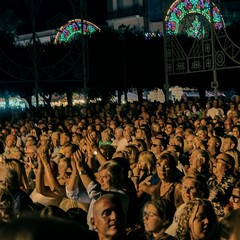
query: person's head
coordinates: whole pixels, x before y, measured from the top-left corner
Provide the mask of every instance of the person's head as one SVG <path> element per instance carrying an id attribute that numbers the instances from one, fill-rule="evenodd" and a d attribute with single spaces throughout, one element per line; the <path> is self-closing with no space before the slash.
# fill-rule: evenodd
<path id="1" fill-rule="evenodd" d="M 25 159 L 28 160 L 28 158 L 30 158 L 34 160 L 35 160 L 37 159 L 38 149 L 36 145 L 29 145 L 25 147 L 24 150 Z"/>
<path id="2" fill-rule="evenodd" d="M 159 235 L 159 233 L 164 232 L 164 230 L 168 228 L 172 221 L 175 210 L 176 210 L 174 204 L 169 200 L 162 198 L 161 198 L 157 200 L 151 200 L 145 203 L 143 210 L 143 221 L 145 230 L 148 234 L 153 235 L 154 238 Z"/>
<path id="3" fill-rule="evenodd" d="M 52 143 L 54 147 L 56 147 L 60 145 L 60 132 L 58 131 L 56 131 L 52 133 L 51 138 Z"/>
<path id="4" fill-rule="evenodd" d="M 71 137 L 72 136 L 68 133 L 64 132 L 65 133 L 61 133 L 60 136 L 60 145 L 62 146 L 66 146 L 70 144 L 72 140 Z"/>
<path id="5" fill-rule="evenodd" d="M 181 190 L 182 194 L 182 198 L 184 202 L 187 202 L 195 198 L 208 198 L 209 196 L 209 191 L 208 187 L 206 183 L 206 179 L 203 175 L 199 174 L 194 174 L 196 175 L 185 175 L 182 180 Z"/>
<path id="6" fill-rule="evenodd" d="M 233 120 L 229 118 L 227 118 L 224 122 L 224 128 L 226 133 L 231 132 L 233 124 Z"/>
<path id="7" fill-rule="evenodd" d="M 173 135 L 175 131 L 175 124 L 174 123 L 169 121 L 170 122 L 166 122 L 165 125 L 165 133 L 169 136 Z"/>
<path id="8" fill-rule="evenodd" d="M 182 240 L 188 240 L 192 239 L 201 240 L 208 240 L 219 239 L 218 222 L 212 203 L 206 199 L 194 198 L 196 199 L 191 200 L 187 202 L 181 215 L 179 221 L 177 232 L 177 239 Z"/>
<path id="9" fill-rule="evenodd" d="M 232 156 L 235 162 L 235 167 L 234 171 L 237 175 L 239 173 L 240 157 L 240 152 L 236 149 L 230 149 L 225 152 L 226 153 Z"/>
<path id="10" fill-rule="evenodd" d="M 29 135 L 26 140 L 25 145 L 25 147 L 34 146 L 32 145 L 36 146 L 37 144 L 37 140 L 35 136 L 31 135 Z"/>
<path id="11" fill-rule="evenodd" d="M 149 174 L 153 173 L 153 172 L 155 168 L 156 158 L 154 154 L 150 151 L 144 151 L 140 153 L 138 157 L 137 168 L 138 166 L 139 171 L 145 172 Z"/>
<path id="12" fill-rule="evenodd" d="M 207 151 L 202 149 L 197 149 L 192 152 L 192 153 L 189 160 L 190 164 L 190 168 L 199 172 L 209 171 L 208 170 L 209 162 L 209 155 Z"/>
<path id="13" fill-rule="evenodd" d="M 135 139 L 132 141 L 132 145 L 136 146 L 138 148 L 139 152 L 146 151 L 147 149 L 147 145 L 145 140 L 141 139 Z"/>
<path id="14" fill-rule="evenodd" d="M 68 209 L 67 208 L 66 212 L 68 216 L 70 219 L 75 221 L 85 227 L 88 228 L 87 221 L 87 212 L 83 209 L 79 207 L 72 207 Z"/>
<path id="15" fill-rule="evenodd" d="M 44 239 L 44 240 L 61 239 L 81 240 L 92 239 L 89 237 L 89 233 L 78 224 L 70 220 L 63 219 L 51 217 L 53 218 L 33 216 L 35 217 L 21 217 L 14 220 L 4 225 L 0 230 L 0 239 L 9 240 L 37 240 Z"/>
<path id="16" fill-rule="evenodd" d="M 6 159 L 5 162 L 6 167 L 15 171 L 17 175 L 19 184 L 21 189 L 27 192 L 28 192 L 29 188 L 29 184 L 26 173 L 25 169 L 21 162 L 17 160 L 13 159 Z"/>
<path id="17" fill-rule="evenodd" d="M 63 157 L 59 159 L 58 168 L 58 174 L 61 175 L 62 175 L 68 172 L 69 173 L 71 173 L 72 169 L 71 168 L 71 162 L 70 158 Z"/>
<path id="18" fill-rule="evenodd" d="M 17 217 L 17 212 L 14 205 L 14 201 L 12 195 L 6 188 L 0 187 L 0 222 L 8 223 L 9 222 L 12 220 Z"/>
<path id="19" fill-rule="evenodd" d="M 166 181 L 173 180 L 174 174 L 176 170 L 176 161 L 174 157 L 169 153 L 162 153 L 158 159 L 157 158 L 156 165 L 156 170 L 159 178 L 162 180 Z"/>
<path id="20" fill-rule="evenodd" d="M 196 135 L 200 140 L 205 141 L 207 138 L 208 140 L 208 131 L 206 126 L 199 126 L 196 131 Z"/>
<path id="21" fill-rule="evenodd" d="M 132 145 L 127 145 L 124 150 L 127 152 L 130 165 L 131 168 L 133 169 L 136 165 L 138 160 L 139 152 L 138 148 L 136 146 Z"/>
<path id="22" fill-rule="evenodd" d="M 238 139 L 239 139 L 240 135 L 240 126 L 238 125 L 234 125 L 232 128 L 232 135 Z"/>
<path id="23" fill-rule="evenodd" d="M 186 138 L 186 145 L 187 151 L 191 154 L 194 149 L 194 143 L 193 139 L 195 138 L 195 135 L 193 133 L 189 134 Z"/>
<path id="24" fill-rule="evenodd" d="M 7 189 L 12 193 L 16 190 L 20 188 L 20 185 L 17 172 L 13 169 L 11 169 L 5 165 L 1 165 L 0 168 L 0 187 L 6 188 Z"/>
<path id="25" fill-rule="evenodd" d="M 69 217 L 68 215 L 64 210 L 57 206 L 53 205 L 47 205 L 49 206 L 45 206 L 40 212 L 40 216 L 42 217 L 46 217 L 51 218 L 53 217 L 58 218 L 68 219 Z"/>
<path id="26" fill-rule="evenodd" d="M 124 212 L 123 209 L 120 199 L 115 195 L 111 193 L 109 194 L 105 194 L 98 198 L 94 204 L 93 211 L 93 216 L 91 220 L 92 225 L 95 230 L 97 231 L 99 238 L 100 239 L 117 239 L 117 237 L 123 234 L 124 234 L 126 225 Z"/>
<path id="27" fill-rule="evenodd" d="M 222 150 L 225 152 L 230 149 L 235 149 L 237 148 L 238 142 L 236 138 L 236 137 L 228 135 L 224 137 L 223 141 Z"/>
<path id="28" fill-rule="evenodd" d="M 116 150 L 115 147 L 109 144 L 104 144 L 99 147 L 99 148 L 101 152 L 107 159 L 108 160 L 110 160 L 113 156 Z"/>
<path id="29" fill-rule="evenodd" d="M 7 136 L 6 139 L 6 147 L 11 148 L 16 146 L 17 140 L 17 136 L 12 134 L 11 134 Z"/>
<path id="30" fill-rule="evenodd" d="M 99 175 L 99 181 L 101 185 L 102 190 L 108 191 L 114 188 L 119 189 L 121 189 L 122 188 L 124 173 L 122 166 L 118 163 L 116 161 L 110 160 L 111 161 L 107 161 L 104 165 L 100 166 L 98 171 Z"/>
<path id="31" fill-rule="evenodd" d="M 234 186 L 232 190 L 232 192 L 231 196 L 230 201 L 232 205 L 233 209 L 240 209 L 240 181 L 237 181 Z"/>
<path id="32" fill-rule="evenodd" d="M 157 156 L 167 148 L 166 140 L 164 138 L 154 137 L 153 139 L 152 137 L 151 151 Z"/>
<path id="33" fill-rule="evenodd" d="M 240 227 L 239 229 L 240 223 L 240 210 L 239 208 L 232 211 L 225 216 L 220 220 L 221 232 L 221 236 L 223 240 L 227 239 L 230 240 L 236 240 L 240 239 Z"/>
<path id="34" fill-rule="evenodd" d="M 122 127 L 116 127 L 114 131 L 114 135 L 115 139 L 120 140 L 122 137 L 123 139 L 123 131 L 124 131 Z"/>
<path id="35" fill-rule="evenodd" d="M 210 137 L 207 143 L 207 151 L 208 151 L 210 155 L 214 155 L 216 152 L 220 152 L 221 144 L 221 138 L 217 136 L 214 136 Z"/>
<path id="36" fill-rule="evenodd" d="M 67 158 L 71 158 L 71 156 L 78 148 L 78 146 L 74 144 L 69 143 L 71 144 L 64 146 L 64 156 Z"/>
<path id="37" fill-rule="evenodd" d="M 221 175 L 229 174 L 233 174 L 234 170 L 235 163 L 234 158 L 230 155 L 226 153 L 222 152 L 216 156 L 216 170 L 218 175 L 223 174 Z"/>
<path id="38" fill-rule="evenodd" d="M 48 145 L 50 142 L 50 136 L 46 133 L 44 133 L 40 135 L 40 141 L 39 141 L 41 145 Z"/>

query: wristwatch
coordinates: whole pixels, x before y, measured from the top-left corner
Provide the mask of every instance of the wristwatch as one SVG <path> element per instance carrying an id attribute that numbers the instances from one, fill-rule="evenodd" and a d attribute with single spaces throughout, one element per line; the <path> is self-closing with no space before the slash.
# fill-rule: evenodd
<path id="1" fill-rule="evenodd" d="M 86 170 L 82 170 L 78 172 L 80 173 L 78 174 L 82 175 L 86 175 L 87 174 Z"/>

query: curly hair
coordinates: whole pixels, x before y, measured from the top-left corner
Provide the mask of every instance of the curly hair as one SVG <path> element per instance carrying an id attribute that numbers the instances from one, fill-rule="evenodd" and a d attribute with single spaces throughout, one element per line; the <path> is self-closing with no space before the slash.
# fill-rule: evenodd
<path id="1" fill-rule="evenodd" d="M 17 213 L 15 209 L 14 202 L 12 195 L 8 190 L 4 188 L 0 188 L 0 216 L 1 222 L 8 222 L 15 218 L 17 216 L 16 213 Z"/>
<path id="2" fill-rule="evenodd" d="M 205 199 L 196 198 L 186 203 L 185 207 L 184 207 L 182 215 L 180 217 L 178 226 L 177 231 L 177 239 L 182 240 L 190 240 L 190 234 L 191 230 L 189 226 L 190 225 L 189 223 L 192 216 L 193 216 L 193 222 L 196 217 L 196 215 L 200 206 L 204 206 L 205 209 L 207 214 L 210 219 L 210 223 L 213 230 L 211 234 L 206 238 L 204 239 L 208 240 L 215 239 L 215 240 L 220 239 L 219 234 L 220 234 L 218 221 L 212 204 L 209 200 Z"/>

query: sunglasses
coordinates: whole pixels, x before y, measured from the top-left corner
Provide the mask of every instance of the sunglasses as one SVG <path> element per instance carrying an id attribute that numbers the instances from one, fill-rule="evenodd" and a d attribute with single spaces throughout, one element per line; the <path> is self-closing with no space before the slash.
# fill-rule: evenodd
<path id="1" fill-rule="evenodd" d="M 238 203 L 240 200 L 240 196 L 232 195 L 231 196 L 232 198 L 234 203 Z"/>
<path id="2" fill-rule="evenodd" d="M 154 147 L 160 146 L 161 145 L 153 144 L 151 145 Z"/>

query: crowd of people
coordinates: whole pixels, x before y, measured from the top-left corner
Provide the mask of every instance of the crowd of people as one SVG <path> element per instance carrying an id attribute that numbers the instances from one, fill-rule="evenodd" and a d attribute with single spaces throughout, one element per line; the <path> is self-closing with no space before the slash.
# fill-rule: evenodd
<path id="1" fill-rule="evenodd" d="M 28 235 L 30 240 L 39 239 L 91 239 L 108 240 L 112 239 L 165 240 L 177 239 L 182 240 L 209 240 L 240 239 L 239 227 L 240 215 L 240 96 L 236 95 L 235 99 L 209 98 L 204 104 L 198 100 L 180 101 L 164 103 L 147 101 L 128 103 L 120 105 L 116 103 L 91 103 L 84 105 L 48 108 L 40 107 L 36 110 L 12 111 L 11 116 L 0 114 L 0 239 L 23 239 Z"/>

